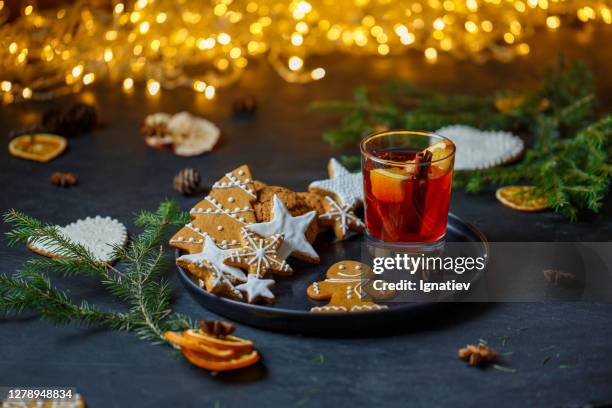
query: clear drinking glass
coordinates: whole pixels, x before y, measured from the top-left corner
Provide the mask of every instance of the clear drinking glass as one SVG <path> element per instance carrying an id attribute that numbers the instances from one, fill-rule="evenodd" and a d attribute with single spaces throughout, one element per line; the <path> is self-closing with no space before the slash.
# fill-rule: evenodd
<path id="1" fill-rule="evenodd" d="M 455 145 L 448 139 L 431 133 L 414 131 L 387 131 L 367 136 L 361 141 L 362 166 L 365 200 L 365 222 L 368 235 L 371 240 L 395 244 L 436 243 L 444 238 L 446 231 L 452 184 Z"/>

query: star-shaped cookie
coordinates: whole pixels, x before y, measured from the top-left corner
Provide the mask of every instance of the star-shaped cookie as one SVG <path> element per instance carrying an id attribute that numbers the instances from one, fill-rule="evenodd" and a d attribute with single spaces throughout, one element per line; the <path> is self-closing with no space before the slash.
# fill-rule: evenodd
<path id="1" fill-rule="evenodd" d="M 225 260 L 226 264 L 246 269 L 249 271 L 249 276 L 254 275 L 259 278 L 263 278 L 268 272 L 280 275 L 291 275 L 293 271 L 283 258 L 279 256 L 278 251 L 283 242 L 283 234 L 275 234 L 265 238 L 243 227 L 241 231 L 241 239 L 242 247 L 232 251 L 230 255 Z"/>
<path id="2" fill-rule="evenodd" d="M 329 179 L 316 181 L 312 182 L 309 186 L 308 190 L 334 196 L 337 202 L 350 207 L 355 207 L 363 202 L 363 180 L 361 172 L 351 173 L 335 159 L 333 157 L 329 162 L 328 167 Z"/>
<path id="3" fill-rule="evenodd" d="M 322 224 L 332 226 L 338 240 L 343 240 L 346 236 L 349 230 L 360 232 L 364 230 L 365 226 L 363 222 L 356 216 L 351 206 L 340 204 L 330 196 L 326 196 L 323 201 L 323 205 L 325 212 L 319 215 L 319 220 Z"/>
<path id="4" fill-rule="evenodd" d="M 195 268 L 210 270 L 212 267 L 216 268 L 217 272 L 222 274 L 233 283 L 246 282 L 246 276 L 239 268 L 228 265 L 224 262 L 235 250 L 229 249 L 220 249 L 212 240 L 211 236 L 205 236 L 204 245 L 202 251 L 193 254 L 183 255 L 178 258 L 176 263 L 181 266 L 186 267 L 197 276 L 203 276 L 205 273 L 194 273 Z"/>
<path id="5" fill-rule="evenodd" d="M 318 263 L 320 259 L 317 253 L 305 237 L 305 233 L 311 223 L 317 215 L 316 211 L 311 211 L 300 216 L 294 217 L 291 215 L 281 200 L 275 195 L 273 198 L 273 216 L 271 221 L 267 222 L 247 225 L 246 228 L 264 237 L 269 237 L 275 234 L 284 234 L 284 241 L 279 250 L 280 257 L 284 259 L 291 255 L 307 262 Z"/>
<path id="6" fill-rule="evenodd" d="M 270 288 L 274 285 L 275 281 L 271 279 L 262 279 L 251 273 L 248 277 L 247 282 L 240 285 L 235 288 L 245 294 L 247 303 L 255 303 L 259 300 L 264 300 L 269 303 L 273 302 L 275 297 Z"/>

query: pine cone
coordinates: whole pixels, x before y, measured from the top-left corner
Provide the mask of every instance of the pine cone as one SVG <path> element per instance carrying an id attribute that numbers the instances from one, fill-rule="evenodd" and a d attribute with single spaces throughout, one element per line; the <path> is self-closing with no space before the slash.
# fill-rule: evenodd
<path id="1" fill-rule="evenodd" d="M 232 106 L 234 114 L 238 115 L 243 114 L 252 115 L 257 109 L 257 104 L 256 99 L 252 96 L 248 96 L 234 100 Z"/>
<path id="2" fill-rule="evenodd" d="M 151 125 L 144 125 L 141 129 L 142 134 L 146 138 L 162 138 L 166 137 L 169 133 L 168 129 L 167 124 L 163 123 L 156 123 Z"/>
<path id="3" fill-rule="evenodd" d="M 54 184 L 61 187 L 68 187 L 77 184 L 78 180 L 78 176 L 76 174 L 70 173 L 59 172 L 55 172 L 50 176 L 50 181 Z"/>
<path id="4" fill-rule="evenodd" d="M 94 107 L 90 105 L 82 103 L 77 103 L 71 105 L 66 108 L 55 108 L 47 110 L 42 117 L 41 126 L 45 131 L 71 137 L 80 135 L 93 129 L 97 121 L 97 113 Z"/>
<path id="5" fill-rule="evenodd" d="M 221 321 L 215 320 L 201 320 L 199 323 L 200 329 L 204 332 L 217 337 L 224 337 L 233 333 L 235 329 L 234 325 L 228 322 Z"/>
<path id="6" fill-rule="evenodd" d="M 200 175 L 195 169 L 191 168 L 186 168 L 182 170 L 175 176 L 173 186 L 174 184 L 174 190 L 179 192 L 185 195 L 191 195 L 195 193 L 199 190 L 201 179 Z"/>

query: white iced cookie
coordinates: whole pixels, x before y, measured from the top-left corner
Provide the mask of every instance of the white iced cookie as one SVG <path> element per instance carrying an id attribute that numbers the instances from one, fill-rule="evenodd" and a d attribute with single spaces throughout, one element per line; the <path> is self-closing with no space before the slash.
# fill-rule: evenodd
<path id="1" fill-rule="evenodd" d="M 262 279 L 253 274 L 250 275 L 248 275 L 247 282 L 236 287 L 236 289 L 242 292 L 245 296 L 248 303 L 255 303 L 260 300 L 263 300 L 269 303 L 273 302 L 275 297 L 270 288 L 275 285 L 275 281 L 271 279 Z"/>
<path id="2" fill-rule="evenodd" d="M 363 202 L 363 180 L 361 172 L 351 173 L 335 159 L 333 158 L 329 160 L 328 169 L 329 179 L 321 180 L 312 182 L 309 186 L 308 190 L 334 196 L 337 202 L 352 208 Z"/>
<path id="3" fill-rule="evenodd" d="M 473 127 L 461 125 L 454 125 L 441 128 L 434 133 L 448 138 L 455 144 L 456 148 L 454 167 L 455 170 L 473 170 L 490 168 L 513 161 L 519 157 L 524 149 L 524 142 L 517 136 L 509 132 L 497 131 L 482 131 Z"/>
<path id="4" fill-rule="evenodd" d="M 83 246 L 90 251 L 93 256 L 98 260 L 102 262 L 112 262 L 113 246 L 122 246 L 126 244 L 127 240 L 127 231 L 124 225 L 120 222 L 109 217 L 96 216 L 95 218 L 88 217 L 59 228 L 59 232 L 66 238 L 75 243 Z M 57 245 L 38 241 L 35 239 L 28 244 L 28 248 L 37 253 L 44 256 L 56 258 L 61 257 L 59 253 L 60 249 Z"/>
<path id="5" fill-rule="evenodd" d="M 306 238 L 305 234 L 310 224 L 316 217 L 316 211 L 312 211 L 297 217 L 292 216 L 282 201 L 274 194 L 273 201 L 273 212 L 272 221 L 247 225 L 248 229 L 264 237 L 269 237 L 276 234 L 284 234 L 284 241 L 278 252 L 279 256 L 284 259 L 291 255 L 295 256 L 302 260 L 314 263 L 318 263 L 320 259 L 318 255 Z"/>

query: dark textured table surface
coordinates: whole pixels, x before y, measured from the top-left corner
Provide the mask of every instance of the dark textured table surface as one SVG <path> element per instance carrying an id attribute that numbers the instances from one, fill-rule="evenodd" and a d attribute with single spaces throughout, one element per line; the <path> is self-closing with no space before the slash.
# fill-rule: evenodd
<path id="1" fill-rule="evenodd" d="M 518 303 L 512 304 L 460 304 L 369 336 L 338 338 L 298 336 L 269 332 L 239 325 L 238 334 L 254 340 L 263 356 L 263 364 L 239 372 L 214 376 L 191 366 L 165 346 L 150 346 L 129 334 L 71 327 L 55 327 L 32 316 L 0 319 L 0 386 L 76 386 L 92 407 L 149 407 L 340 406 L 492 406 L 581 406 L 589 402 L 612 403 L 612 305 L 575 303 L 538 304 Z M 409 79 L 436 89 L 484 93 L 503 87 L 526 89 L 534 86 L 559 49 L 588 62 L 597 77 L 603 109 L 611 107 L 612 84 L 608 74 L 610 53 L 593 51 L 611 35 L 610 30 L 573 36 L 549 35 L 533 48 L 533 59 L 509 64 L 490 63 L 483 65 L 441 59 L 437 65 L 426 65 L 416 54 L 394 59 L 328 58 L 328 79 L 308 86 L 284 84 L 265 64 L 256 64 L 234 88 L 221 91 L 217 99 L 209 102 L 188 91 L 164 92 L 157 98 L 148 98 L 140 91 L 125 96 L 117 87 L 100 85 L 80 96 L 99 105 L 104 125 L 93 133 L 70 141 L 70 149 L 51 163 L 39 164 L 10 157 L 4 149 L 0 153 L 0 211 L 15 207 L 31 215 L 62 225 L 79 218 L 97 214 L 113 216 L 135 231 L 131 218 L 138 209 L 152 209 L 166 197 L 176 198 L 186 210 L 196 201 L 178 196 L 171 188 L 173 174 L 187 165 L 198 169 L 207 183 L 239 164 L 248 163 L 257 179 L 302 191 L 311 180 L 323 177 L 329 156 L 340 154 L 321 142 L 321 132 L 335 123 L 335 119 L 306 113 L 303 108 L 314 98 L 348 97 L 354 85 L 364 83 L 373 87 L 387 79 Z M 531 214 L 516 213 L 498 204 L 491 194 L 472 196 L 455 191 L 451 210 L 481 229 L 491 241 L 608 241 L 612 236 L 611 205 L 606 205 L 601 213 L 573 224 L 551 213 Z M 212 154 L 188 159 L 145 147 L 138 129 L 147 112 L 188 110 L 212 119 L 223 129 L 223 141 Z M 483 338 L 500 351 L 514 353 L 502 360 L 515 373 L 470 368 L 456 358 L 456 348 Z M 80 97 L 76 96 L 51 103 L 1 107 L 0 122 L 1 134 L 32 121 L 46 107 Z M 167 271 L 176 290 L 176 309 L 195 318 L 214 318 L 185 293 L 171 266 Z M 261 107 L 253 121 L 232 119 L 229 104 L 236 95 L 255 94 Z M 108 306 L 101 287 L 85 278 L 74 278 L 65 283 L 77 298 L 82 296 Z M 30 254 L 25 248 L 10 248 L 0 247 L 0 270 L 11 274 Z M 51 185 L 47 179 L 53 171 L 71 171 L 80 174 L 80 186 L 64 190 Z M 504 346 L 501 336 L 509 336 Z"/>

